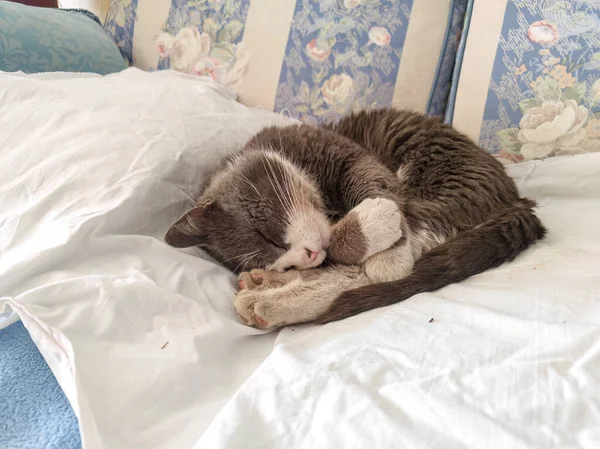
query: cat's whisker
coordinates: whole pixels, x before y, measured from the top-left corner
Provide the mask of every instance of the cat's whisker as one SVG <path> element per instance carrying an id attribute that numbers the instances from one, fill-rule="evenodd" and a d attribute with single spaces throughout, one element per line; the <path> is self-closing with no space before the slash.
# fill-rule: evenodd
<path id="1" fill-rule="evenodd" d="M 283 165 L 279 165 L 279 169 L 283 179 L 283 182 L 287 184 L 287 188 L 281 188 L 282 195 L 284 195 L 287 201 L 288 208 L 288 212 L 292 211 L 294 207 L 293 201 L 291 196 L 294 191 L 293 185 L 289 171 L 284 169 Z"/>
<path id="2" fill-rule="evenodd" d="M 285 168 L 281 163 L 277 165 L 282 179 L 284 184 L 286 184 L 286 189 L 278 182 L 273 169 L 269 161 L 269 167 L 275 178 L 277 184 L 280 188 L 280 192 L 283 197 L 286 201 L 285 205 L 282 203 L 286 209 L 289 215 L 298 210 L 301 206 L 298 202 L 295 190 L 290 171 Z M 272 145 L 270 150 L 275 151 Z"/>
<path id="3" fill-rule="evenodd" d="M 289 188 L 290 196 L 290 202 L 293 204 L 291 209 L 295 214 L 299 214 L 305 220 L 307 216 L 305 208 L 304 189 L 297 189 Z M 286 174 L 290 185 L 292 185 L 291 175 L 288 171 Z M 298 194 L 298 190 L 299 190 L 302 197 L 299 201 Z"/>
<path id="4" fill-rule="evenodd" d="M 285 199 L 284 190 L 282 185 L 280 184 L 276 175 L 270 159 L 267 159 L 268 166 L 270 171 L 273 176 L 273 180 L 276 185 L 278 189 L 279 197 L 281 202 L 284 207 L 288 208 L 288 203 L 284 201 Z M 274 151 L 273 147 L 271 145 L 271 150 Z M 279 166 L 279 167 L 281 171 L 281 167 Z"/>
<path id="5" fill-rule="evenodd" d="M 238 179 L 239 179 L 247 184 L 258 194 L 260 198 L 263 198 L 262 194 L 259 191 L 253 183 L 244 175 L 240 172 L 238 172 L 233 175 Z"/>
<path id="6" fill-rule="evenodd" d="M 280 167 L 283 173 L 284 171 L 284 176 L 287 180 L 288 184 L 287 194 L 289 200 L 290 206 L 290 212 L 298 207 L 295 189 L 293 188 L 293 184 L 290 172 Z M 278 134 L 280 146 L 280 151 L 283 152 L 283 144 L 281 134 L 281 128 L 278 128 Z M 292 194 L 294 198 L 292 200 Z"/>
<path id="7" fill-rule="evenodd" d="M 281 134 L 281 128 L 278 127 L 278 134 L 280 146 L 280 152 L 283 152 L 283 146 Z"/>
<path id="8" fill-rule="evenodd" d="M 267 166 L 265 162 L 266 157 L 262 159 L 262 160 L 265 171 L 268 179 L 270 183 L 277 198 L 282 205 L 284 205 L 284 204 L 280 196 L 272 178 L 270 174 L 267 170 Z"/>
<path id="9" fill-rule="evenodd" d="M 266 171 L 267 169 L 266 164 L 267 164 L 270 172 L 272 174 L 272 178 L 268 172 L 266 173 L 277 197 L 281 204 L 288 213 L 292 212 L 291 211 L 290 206 L 284 199 L 284 191 L 277 179 L 274 169 L 269 158 L 268 157 L 265 165 L 264 158 L 263 162 Z"/>
<path id="10" fill-rule="evenodd" d="M 238 268 L 243 265 L 242 271 L 244 271 L 248 264 L 258 253 L 258 251 L 255 251 L 251 253 L 247 253 L 246 255 L 239 256 L 238 259 L 239 260 L 241 259 L 240 263 L 235 267 L 234 272 L 237 272 Z"/>
<path id="11" fill-rule="evenodd" d="M 230 167 L 233 167 L 239 163 L 243 158 L 241 154 L 239 153 L 234 153 L 227 156 L 227 161 Z"/>
<path id="12" fill-rule="evenodd" d="M 246 257 L 245 259 L 245 263 L 243 267 L 243 269 L 245 269 L 249 262 L 255 258 L 259 253 L 258 250 L 257 252 L 253 254 Z"/>
<path id="13" fill-rule="evenodd" d="M 255 143 L 249 143 L 251 142 L 247 143 L 247 147 L 252 148 L 250 149 L 259 150 L 260 152 L 261 148 Z"/>
<path id="14" fill-rule="evenodd" d="M 237 260 L 244 258 L 248 256 L 253 256 L 257 254 L 260 251 L 256 250 L 255 251 L 249 252 L 241 255 L 237 255 L 227 259 L 223 260 L 222 263 L 224 263 L 235 259 L 239 259 Z"/>
<path id="15" fill-rule="evenodd" d="M 223 260 L 222 263 L 223 263 L 236 259 L 238 260 L 243 258 L 249 255 L 250 254 L 257 252 L 255 251 L 251 252 L 253 253 L 248 253 L 241 255 L 237 255 L 233 257 Z"/>
<path id="16" fill-rule="evenodd" d="M 253 257 L 249 259 L 248 259 L 242 268 L 242 271 L 245 271 L 249 262 L 251 261 Z"/>
<path id="17" fill-rule="evenodd" d="M 243 261 L 239 263 L 233 270 L 234 273 L 238 272 L 238 268 L 242 265 Z"/>
<path id="18" fill-rule="evenodd" d="M 301 210 L 305 217 L 306 214 L 305 209 L 304 207 L 300 207 L 301 205 L 305 204 L 304 189 L 300 189 L 301 198 L 301 202 L 299 205 L 299 207 Z M 295 192 L 296 197 L 297 196 L 297 192 Z"/>

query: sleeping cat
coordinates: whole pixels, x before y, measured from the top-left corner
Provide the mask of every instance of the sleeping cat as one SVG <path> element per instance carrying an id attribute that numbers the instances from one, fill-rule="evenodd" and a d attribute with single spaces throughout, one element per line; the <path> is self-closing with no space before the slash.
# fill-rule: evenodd
<path id="1" fill-rule="evenodd" d="M 433 291 L 509 261 L 545 235 L 546 230 L 532 210 L 534 202 L 519 196 L 516 186 L 499 162 L 462 134 L 433 118 L 406 111 L 384 109 L 350 114 L 335 125 L 318 128 L 302 125 L 263 129 L 238 152 L 226 159 L 205 184 L 197 204 L 168 230 L 165 241 L 175 247 L 199 245 L 232 270 L 241 273 L 234 307 L 248 324 L 265 329 L 312 321 L 324 323 L 399 302 L 421 292 Z"/>

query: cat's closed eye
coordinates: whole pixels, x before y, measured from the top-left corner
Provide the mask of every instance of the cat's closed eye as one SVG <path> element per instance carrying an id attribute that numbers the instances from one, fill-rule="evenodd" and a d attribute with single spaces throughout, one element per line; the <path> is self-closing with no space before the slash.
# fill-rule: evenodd
<path id="1" fill-rule="evenodd" d="M 267 236 L 266 234 L 259 230 L 255 231 L 265 243 L 270 246 L 274 249 L 279 253 L 287 251 L 289 249 L 287 245 L 280 243 L 276 242 L 273 238 Z"/>

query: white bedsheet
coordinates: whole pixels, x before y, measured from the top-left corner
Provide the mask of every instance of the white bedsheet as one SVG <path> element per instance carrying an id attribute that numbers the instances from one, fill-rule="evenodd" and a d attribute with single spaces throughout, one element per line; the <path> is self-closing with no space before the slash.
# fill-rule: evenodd
<path id="1" fill-rule="evenodd" d="M 104 78 L 88 75 L 0 75 L 0 327 L 20 316 L 66 393 L 79 419 L 85 448 L 159 448 L 487 448 L 600 448 L 600 153 L 518 165 L 509 169 L 525 194 L 539 201 L 539 214 L 551 231 L 546 241 L 509 264 L 431 294 L 422 294 L 406 302 L 322 327 L 299 326 L 268 334 L 241 325 L 232 309 L 233 277 L 198 251 L 170 249 L 161 239 L 170 223 L 191 205 L 197 186 L 222 152 L 236 148 L 262 125 L 286 122 L 275 114 L 244 109 L 209 81 L 166 72 L 149 74 L 133 69 Z"/>

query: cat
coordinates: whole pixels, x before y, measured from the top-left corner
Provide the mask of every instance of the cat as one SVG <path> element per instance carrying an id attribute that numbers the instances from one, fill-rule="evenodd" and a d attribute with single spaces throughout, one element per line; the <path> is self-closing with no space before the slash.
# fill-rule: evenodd
<path id="1" fill-rule="evenodd" d="M 239 272 L 239 288 L 234 305 L 239 315 L 250 325 L 264 329 L 305 322 L 327 323 L 404 300 L 416 294 L 431 291 L 460 281 L 511 260 L 546 235 L 546 229 L 534 213 L 534 201 L 519 196 L 518 189 L 500 162 L 458 131 L 434 118 L 395 109 L 380 109 L 349 114 L 336 124 L 317 127 L 301 124 L 281 128 L 269 127 L 259 132 L 240 151 L 226 158 L 203 186 L 197 205 L 171 226 L 164 239 L 174 247 L 200 246 L 234 272 Z"/>

